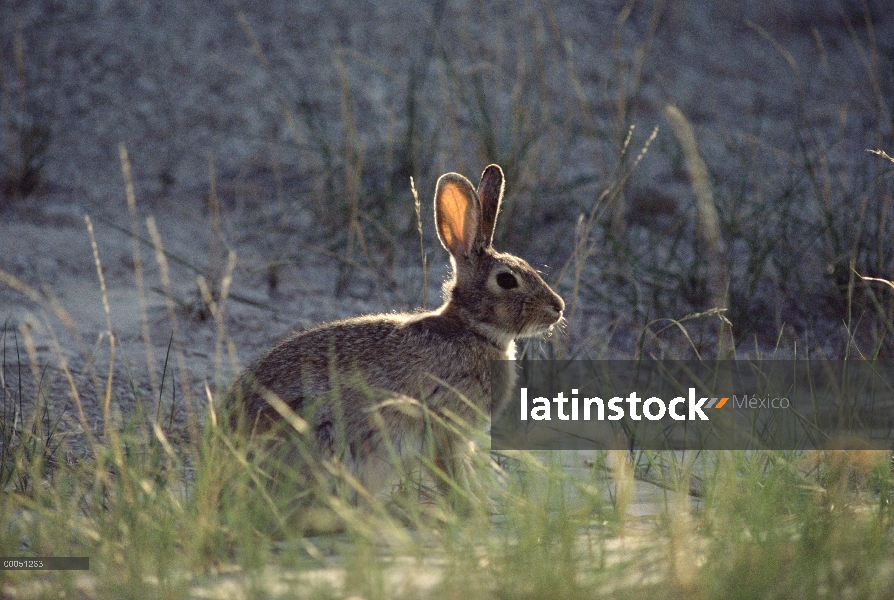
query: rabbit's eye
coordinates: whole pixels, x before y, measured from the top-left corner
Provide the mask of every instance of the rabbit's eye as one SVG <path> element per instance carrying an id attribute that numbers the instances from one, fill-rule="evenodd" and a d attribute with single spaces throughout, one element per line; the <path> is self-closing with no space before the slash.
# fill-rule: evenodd
<path id="1" fill-rule="evenodd" d="M 516 278 L 513 274 L 505 272 L 497 274 L 496 279 L 497 284 L 504 289 L 512 289 L 518 287 L 518 282 Z"/>

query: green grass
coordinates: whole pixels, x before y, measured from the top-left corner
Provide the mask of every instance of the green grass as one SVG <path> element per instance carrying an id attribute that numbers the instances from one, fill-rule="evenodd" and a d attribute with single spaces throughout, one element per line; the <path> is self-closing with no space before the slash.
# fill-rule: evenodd
<path id="1" fill-rule="evenodd" d="M 412 462 L 402 465 L 402 485 L 383 497 L 371 497 L 339 466 L 301 451 L 313 442 L 296 435 L 292 441 L 299 450 L 284 461 L 261 440 L 246 440 L 227 429 L 217 402 L 207 408 L 201 435 L 192 438 L 187 427 L 135 416 L 95 441 L 87 454 L 71 461 L 72 441 L 50 427 L 60 407 L 50 399 L 44 405 L 22 397 L 15 383 L 24 361 L 13 338 L 3 372 L 4 407 L 22 407 L 23 418 L 3 419 L 2 448 L 5 488 L 0 494 L 0 555 L 90 556 L 89 573 L 0 571 L 0 590 L 13 597 L 253 597 L 482 598 L 743 598 L 888 597 L 894 578 L 894 523 L 891 468 L 884 459 L 862 463 L 842 453 L 833 459 L 794 452 L 608 453 L 478 452 L 473 457 L 477 494 L 461 516 Z M 636 516 L 637 487 L 651 490 L 646 516 Z M 460 435 L 486 444 L 480 432 L 456 423 Z M 320 533 L 334 524 L 340 533 Z"/>

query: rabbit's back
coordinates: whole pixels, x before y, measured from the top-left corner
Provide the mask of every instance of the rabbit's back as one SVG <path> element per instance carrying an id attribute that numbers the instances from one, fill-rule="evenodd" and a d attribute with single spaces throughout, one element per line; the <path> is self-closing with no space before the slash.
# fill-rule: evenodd
<path id="1" fill-rule="evenodd" d="M 466 419 L 476 419 L 476 410 L 459 398 L 460 394 L 484 413 L 490 410 L 490 370 L 481 366 L 509 358 L 509 350 L 493 346 L 444 315 L 435 313 L 367 316 L 329 323 L 307 331 L 293 334 L 271 349 L 246 371 L 235 386 L 244 412 L 253 421 L 276 420 L 277 416 L 263 394 L 271 392 L 300 415 L 312 418 L 316 427 L 336 418 L 342 419 L 348 432 L 367 428 L 371 408 L 382 401 L 401 396 L 423 401 L 432 409 L 448 408 Z M 396 406 L 383 409 L 385 420 L 406 418 L 405 408 Z M 341 415 L 332 415 L 337 404 L 341 406 Z"/>

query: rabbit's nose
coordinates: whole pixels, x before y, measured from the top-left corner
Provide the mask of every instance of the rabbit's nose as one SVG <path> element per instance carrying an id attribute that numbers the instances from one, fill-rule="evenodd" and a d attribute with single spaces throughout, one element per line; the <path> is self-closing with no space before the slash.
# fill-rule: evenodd
<path id="1" fill-rule="evenodd" d="M 561 297 L 555 294 L 554 294 L 548 307 L 554 312 L 557 319 L 562 317 L 562 313 L 565 307 L 565 304 Z"/>
<path id="2" fill-rule="evenodd" d="M 565 306 L 564 300 L 558 295 L 554 294 L 553 303 L 553 307 L 560 316 L 563 311 Z"/>

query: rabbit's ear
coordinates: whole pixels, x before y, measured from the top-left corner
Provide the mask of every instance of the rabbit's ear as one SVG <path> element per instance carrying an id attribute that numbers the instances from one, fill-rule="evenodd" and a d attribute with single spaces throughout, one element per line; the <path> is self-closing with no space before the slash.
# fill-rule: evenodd
<path id="1" fill-rule="evenodd" d="M 464 176 L 454 173 L 448 173 L 441 176 L 438 181 L 435 194 L 435 219 L 439 237 L 442 244 L 454 257 L 470 257 L 482 244 L 481 227 L 481 209 L 473 186 Z"/>
<path id="2" fill-rule="evenodd" d="M 489 247 L 492 243 L 496 221 L 504 191 L 504 177 L 501 169 L 497 164 L 493 164 L 484 169 L 478 189 L 478 193 L 482 209 L 481 230 L 483 237 L 484 244 Z"/>

